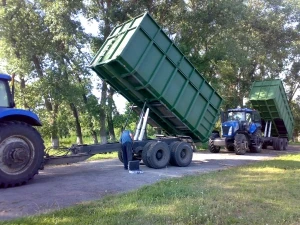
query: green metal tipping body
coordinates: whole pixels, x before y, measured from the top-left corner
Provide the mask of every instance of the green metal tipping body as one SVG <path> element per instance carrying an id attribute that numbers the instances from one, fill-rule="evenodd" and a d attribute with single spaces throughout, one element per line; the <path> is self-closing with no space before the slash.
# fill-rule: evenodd
<path id="1" fill-rule="evenodd" d="M 292 137 L 294 125 L 294 119 L 290 108 L 287 99 L 283 84 L 281 80 L 267 80 L 263 81 L 255 81 L 252 85 L 250 93 L 250 99 L 249 99 L 252 104 L 253 108 L 259 111 L 261 116 L 264 121 L 272 121 L 272 125 L 271 134 L 274 137 L 288 137 L 290 140 Z"/>
<path id="2" fill-rule="evenodd" d="M 182 53 L 147 12 L 114 28 L 110 35 L 100 49 L 91 63 L 91 67 L 97 74 L 100 77 L 106 81 L 117 91 L 125 97 L 128 101 L 133 103 L 141 109 L 145 101 L 150 111 L 150 117 L 153 125 L 161 127 L 168 135 L 183 135 L 190 136 L 196 142 L 200 141 L 203 142 L 207 141 L 218 118 L 220 112 L 219 109 L 222 102 L 222 99 Z"/>

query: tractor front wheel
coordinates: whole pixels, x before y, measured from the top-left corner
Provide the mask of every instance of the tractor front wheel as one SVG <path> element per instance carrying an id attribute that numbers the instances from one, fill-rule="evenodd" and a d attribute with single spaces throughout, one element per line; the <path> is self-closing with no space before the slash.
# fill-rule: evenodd
<path id="1" fill-rule="evenodd" d="M 236 155 L 244 155 L 246 152 L 248 148 L 248 142 L 246 136 L 243 134 L 236 134 L 234 143 L 235 149 L 235 150 Z"/>

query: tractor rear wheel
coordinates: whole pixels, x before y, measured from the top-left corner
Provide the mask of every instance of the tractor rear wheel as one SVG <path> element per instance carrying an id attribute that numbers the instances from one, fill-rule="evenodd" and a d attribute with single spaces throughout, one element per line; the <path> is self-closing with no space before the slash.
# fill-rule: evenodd
<path id="1" fill-rule="evenodd" d="M 39 169 L 43 167 L 44 157 L 44 144 L 42 139 L 40 135 L 36 129 L 25 123 L 19 122 L 8 122 L 0 124 L 0 187 L 10 187 L 22 185 L 26 183 L 31 179 L 37 174 Z"/>
<path id="2" fill-rule="evenodd" d="M 243 134 L 236 134 L 234 143 L 235 149 L 235 150 L 236 155 L 244 155 L 246 152 L 248 148 L 248 142 L 246 136 Z"/>
<path id="3" fill-rule="evenodd" d="M 209 141 L 209 145 L 208 147 L 211 153 L 219 153 L 221 147 L 220 146 L 216 146 L 214 145 L 214 141 L 215 139 L 220 137 L 218 133 L 212 133 L 212 135 L 210 137 Z"/>

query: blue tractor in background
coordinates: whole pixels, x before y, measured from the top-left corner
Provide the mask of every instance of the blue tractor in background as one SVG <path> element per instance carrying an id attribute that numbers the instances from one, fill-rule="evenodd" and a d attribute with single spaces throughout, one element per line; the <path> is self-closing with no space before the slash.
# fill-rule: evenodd
<path id="1" fill-rule="evenodd" d="M 9 75 L 4 74 L 0 74 L 0 187 L 9 187 L 21 185 L 34 177 L 34 175 L 38 173 L 38 170 L 43 168 L 44 158 L 44 143 L 42 138 L 38 131 L 32 126 L 41 126 L 41 123 L 37 115 L 30 111 L 19 109 L 15 109 L 14 96 L 14 85 L 12 85 L 12 90 L 10 90 L 9 83 L 12 79 Z"/>
<path id="2" fill-rule="evenodd" d="M 225 147 L 229 151 L 234 151 L 238 155 L 244 155 L 248 151 L 257 153 L 261 152 L 263 142 L 261 129 L 262 129 L 261 119 L 260 115 L 258 111 L 245 108 L 237 108 L 235 109 L 230 109 L 226 112 L 222 112 L 221 115 L 222 128 L 221 133 L 222 133 L 221 138 L 219 131 L 214 131 L 211 136 L 209 140 L 209 148 L 210 152 L 214 153 L 218 153 L 221 147 Z"/>

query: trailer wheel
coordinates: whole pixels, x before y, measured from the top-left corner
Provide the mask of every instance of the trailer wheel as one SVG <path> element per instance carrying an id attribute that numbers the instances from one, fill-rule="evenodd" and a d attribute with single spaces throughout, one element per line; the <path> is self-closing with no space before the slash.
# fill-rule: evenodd
<path id="1" fill-rule="evenodd" d="M 215 146 L 213 141 L 217 138 L 221 137 L 219 135 L 219 133 L 212 133 L 212 135 L 210 137 L 209 141 L 209 145 L 208 147 L 210 152 L 213 153 L 219 153 L 221 147 L 219 146 Z"/>
<path id="2" fill-rule="evenodd" d="M 262 149 L 267 149 L 268 145 L 264 143 L 262 145 Z"/>
<path id="3" fill-rule="evenodd" d="M 282 151 L 283 149 L 283 140 L 284 139 L 275 137 L 272 139 L 273 143 L 273 149 L 276 150 Z"/>
<path id="4" fill-rule="evenodd" d="M 142 159 L 144 164 L 148 167 L 150 167 L 150 165 L 147 158 L 147 154 L 149 149 L 152 144 L 157 143 L 153 141 L 151 141 L 147 143 L 146 144 L 143 148 L 142 153 Z"/>
<path id="5" fill-rule="evenodd" d="M 281 151 L 283 150 L 284 144 L 283 138 L 278 138 L 278 150 Z"/>
<path id="6" fill-rule="evenodd" d="M 0 124 L 0 138 L 1 136 L 0 145 L 0 187 L 10 187 L 22 185 L 26 183 L 36 175 L 34 174 L 38 174 L 38 170 L 43 167 L 44 147 L 43 141 L 40 135 L 36 129 L 25 123 L 17 122 L 8 122 Z"/>
<path id="7" fill-rule="evenodd" d="M 147 160 L 150 167 L 157 169 L 164 168 L 169 162 L 171 153 L 169 147 L 165 142 L 160 142 L 161 141 L 157 142 L 153 143 L 155 144 L 151 144 L 147 152 Z"/>
<path id="8" fill-rule="evenodd" d="M 237 155 L 244 155 L 246 152 L 248 148 L 248 142 L 245 135 L 243 134 L 236 134 L 234 143 L 235 149 L 236 156 Z"/>
<path id="9" fill-rule="evenodd" d="M 273 137 L 272 140 L 272 145 L 274 150 L 279 150 L 278 143 L 278 138 L 277 137 Z"/>
<path id="10" fill-rule="evenodd" d="M 118 158 L 121 163 L 125 162 L 123 161 L 123 157 L 122 150 L 119 150 L 118 153 Z"/>
<path id="11" fill-rule="evenodd" d="M 171 149 L 171 156 L 170 163 L 173 165 L 181 167 L 185 167 L 189 165 L 191 163 L 193 155 L 193 151 L 191 147 L 188 143 L 184 142 L 175 142 Z"/>
<path id="12" fill-rule="evenodd" d="M 287 138 L 283 138 L 283 150 L 286 150 L 288 145 L 288 141 Z"/>
<path id="13" fill-rule="evenodd" d="M 176 166 L 174 159 L 174 157 L 172 157 L 172 152 L 174 147 L 180 143 L 182 142 L 179 141 L 176 141 L 172 142 L 169 146 L 169 148 L 171 152 L 170 161 L 168 162 L 172 165 Z"/>

